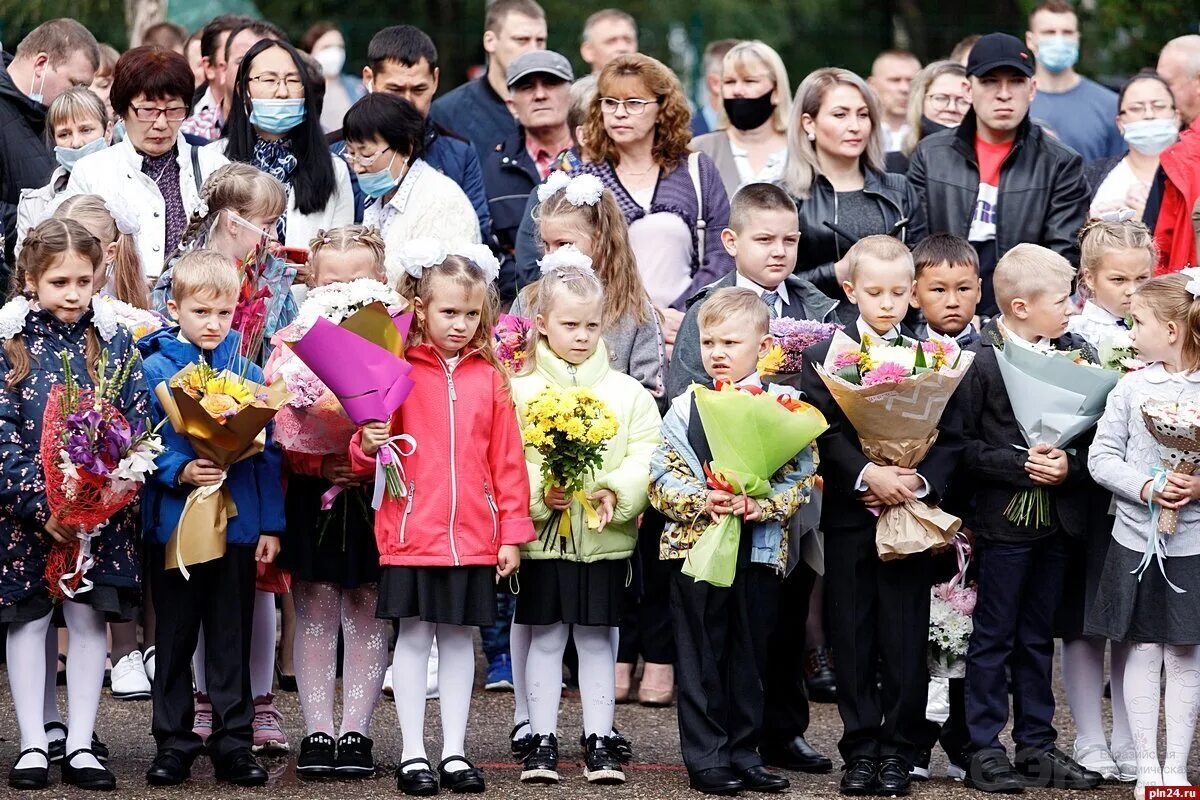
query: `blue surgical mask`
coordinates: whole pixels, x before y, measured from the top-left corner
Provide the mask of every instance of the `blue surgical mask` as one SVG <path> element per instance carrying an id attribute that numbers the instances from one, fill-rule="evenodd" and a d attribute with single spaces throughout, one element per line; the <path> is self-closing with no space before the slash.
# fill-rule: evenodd
<path id="1" fill-rule="evenodd" d="M 306 111 L 304 98 L 271 99 L 256 99 L 252 100 L 252 109 L 249 119 L 252 126 L 261 131 L 273 134 L 284 134 L 294 129 L 305 120 Z"/>
<path id="2" fill-rule="evenodd" d="M 104 149 L 108 146 L 103 136 L 79 148 L 68 148 L 60 146 L 55 146 L 55 156 L 59 164 L 65 168 L 68 172 L 72 171 L 79 160 L 86 156 Z"/>
<path id="3" fill-rule="evenodd" d="M 395 153 L 386 167 L 376 172 L 362 173 L 357 176 L 359 186 L 365 195 L 371 198 L 378 198 L 385 195 L 396 187 L 399 181 L 392 175 L 390 170 L 395 158 Z"/>
<path id="4" fill-rule="evenodd" d="M 31 91 L 27 96 L 33 103 L 44 104 L 44 94 L 43 94 L 45 78 L 45 72 L 43 72 L 40 81 L 38 89 L 35 93 L 33 90 L 33 83 L 31 78 Z"/>
<path id="5" fill-rule="evenodd" d="M 118 120 L 113 127 L 113 144 L 117 144 L 125 140 L 126 136 L 126 128 L 124 120 Z"/>
<path id="6" fill-rule="evenodd" d="M 1049 72 L 1058 74 L 1072 67 L 1077 63 L 1079 56 L 1079 44 L 1078 40 L 1060 36 L 1039 38 L 1037 59 Z"/>
<path id="7" fill-rule="evenodd" d="M 1138 152 L 1148 156 L 1156 156 L 1177 141 L 1179 137 L 1179 130 L 1174 117 L 1163 119 L 1146 119 L 1125 123 L 1123 136 L 1126 142 L 1130 147 Z"/>

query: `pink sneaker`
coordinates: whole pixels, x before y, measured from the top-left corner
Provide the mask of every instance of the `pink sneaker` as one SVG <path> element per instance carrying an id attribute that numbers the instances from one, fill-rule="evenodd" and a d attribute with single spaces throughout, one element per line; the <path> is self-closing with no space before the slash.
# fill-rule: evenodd
<path id="1" fill-rule="evenodd" d="M 273 703 L 274 695 L 268 694 L 254 699 L 255 711 L 253 725 L 253 751 L 268 753 L 289 753 L 289 744 L 286 734 L 283 730 L 283 717 Z"/>
<path id="2" fill-rule="evenodd" d="M 200 693 L 196 693 L 194 699 L 194 716 L 193 733 L 199 736 L 205 743 L 213 731 L 213 724 L 212 707 L 207 695 Z"/>

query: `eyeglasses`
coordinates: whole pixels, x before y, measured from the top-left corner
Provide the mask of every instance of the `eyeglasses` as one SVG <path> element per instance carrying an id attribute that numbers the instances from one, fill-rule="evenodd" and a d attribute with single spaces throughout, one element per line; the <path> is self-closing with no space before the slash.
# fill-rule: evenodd
<path id="1" fill-rule="evenodd" d="M 300 76 L 296 74 L 291 74 L 282 78 L 272 73 L 265 74 L 248 78 L 248 82 L 254 82 L 259 84 L 263 88 L 271 92 L 277 92 L 281 83 L 286 85 L 286 89 L 289 95 L 296 93 L 302 93 L 304 87 L 303 82 Z"/>
<path id="2" fill-rule="evenodd" d="M 381 156 L 390 151 L 391 147 L 386 147 L 369 156 L 357 156 L 345 150 L 340 156 L 353 168 L 360 167 L 364 169 L 368 168 L 377 162 Z"/>
<path id="3" fill-rule="evenodd" d="M 174 122 L 180 122 L 187 118 L 187 108 L 184 106 L 175 106 L 166 108 L 149 106 L 131 106 L 137 119 L 143 122 L 155 122 L 160 116 L 164 116 L 167 121 Z"/>
<path id="4" fill-rule="evenodd" d="M 946 110 L 953 104 L 956 111 L 965 114 L 971 107 L 971 100 L 964 97 L 938 93 L 930 95 L 927 98 L 935 110 Z"/>
<path id="5" fill-rule="evenodd" d="M 624 110 L 628 115 L 637 116 L 643 115 L 649 105 L 658 104 L 660 100 L 628 99 L 622 100 L 609 97 L 601 97 L 600 102 L 602 113 L 607 114 L 615 114 L 619 108 Z"/>
<path id="6" fill-rule="evenodd" d="M 1135 103 L 1128 106 L 1120 111 L 1120 116 L 1132 117 L 1153 118 L 1168 112 L 1174 111 L 1175 107 L 1170 103 L 1166 101 L 1155 101 L 1148 103 Z"/>

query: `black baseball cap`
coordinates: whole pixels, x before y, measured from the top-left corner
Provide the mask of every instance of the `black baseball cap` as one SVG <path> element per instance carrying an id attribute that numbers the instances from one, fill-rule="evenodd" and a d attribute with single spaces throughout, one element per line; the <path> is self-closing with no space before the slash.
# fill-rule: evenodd
<path id="1" fill-rule="evenodd" d="M 1017 38 L 1009 34 L 1001 33 L 991 33 L 980 38 L 971 50 L 966 67 L 967 76 L 981 77 L 997 68 L 1008 67 L 1015 69 L 1027 77 L 1034 77 L 1036 62 L 1033 53 Z"/>

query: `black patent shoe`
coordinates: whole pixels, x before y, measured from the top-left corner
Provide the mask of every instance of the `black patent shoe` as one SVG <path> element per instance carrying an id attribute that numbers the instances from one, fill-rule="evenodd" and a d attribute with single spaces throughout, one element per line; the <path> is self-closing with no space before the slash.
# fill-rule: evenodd
<path id="1" fill-rule="evenodd" d="M 325 733 L 318 732 L 305 737 L 301 742 L 299 755 L 297 761 L 296 770 L 300 777 L 307 778 L 315 778 L 328 777 L 334 775 L 337 755 L 335 741 L 331 736 Z"/>
<path id="2" fill-rule="evenodd" d="M 190 776 L 190 764 L 179 751 L 167 749 L 158 752 L 146 774 L 146 780 L 149 785 L 158 786 L 173 786 L 183 784 Z"/>
<path id="3" fill-rule="evenodd" d="M 556 783 L 561 779 L 557 770 L 558 762 L 558 744 L 555 734 L 549 734 L 534 737 L 533 745 L 529 752 L 524 759 L 520 781 L 528 783 Z"/>
<path id="4" fill-rule="evenodd" d="M 485 791 L 484 773 L 463 756 L 450 756 L 439 763 L 438 770 L 441 787 L 453 793 L 481 793 Z M 450 772 L 445 769 L 446 765 L 455 762 L 460 762 L 466 765 L 466 769 Z"/>
<path id="5" fill-rule="evenodd" d="M 510 733 L 510 746 L 513 756 L 519 761 L 523 761 L 533 747 L 533 735 L 529 720 L 523 720 L 515 725 Z M 523 728 L 528 729 L 529 732 L 519 737 L 515 734 Z"/>
<path id="6" fill-rule="evenodd" d="M 61 762 L 66 754 L 66 738 L 68 734 L 68 729 L 64 723 L 56 721 L 44 724 L 44 730 L 48 735 L 54 731 L 61 731 L 63 737 L 49 740 L 47 751 L 50 764 L 56 764 Z M 93 753 L 96 752 L 93 741 Z M 97 753 L 97 759 L 101 760 Z"/>
<path id="7" fill-rule="evenodd" d="M 437 794 L 439 790 L 437 777 L 434 773 L 428 760 L 423 758 L 418 758 L 406 761 L 400 764 L 396 772 L 397 786 L 405 795 L 422 796 L 432 796 Z M 424 764 L 424 768 L 406 772 L 404 768 L 416 764 Z"/>
<path id="8" fill-rule="evenodd" d="M 357 732 L 348 732 L 338 740 L 335 764 L 335 771 L 338 777 L 369 777 L 375 773 L 375 764 L 373 758 L 373 739 Z"/>
<path id="9" fill-rule="evenodd" d="M 790 786 L 790 780 L 772 772 L 762 765 L 757 765 L 748 768 L 735 770 L 744 787 L 748 791 L 767 793 L 776 793 L 786 791 Z"/>
<path id="10" fill-rule="evenodd" d="M 264 785 L 268 779 L 268 774 L 254 757 L 249 748 L 236 751 L 215 767 L 215 776 L 218 781 L 231 783 L 239 786 L 250 787 Z"/>
<path id="11" fill-rule="evenodd" d="M 730 796 L 738 794 L 745 787 L 734 771 L 727 767 L 716 767 L 689 773 L 689 787 L 704 794 L 716 796 Z"/>
<path id="12" fill-rule="evenodd" d="M 839 788 L 840 794 L 854 796 L 869 795 L 874 793 L 879 765 L 875 759 L 863 756 L 851 759 L 845 766 L 845 770 L 840 782 Z"/>
<path id="13" fill-rule="evenodd" d="M 24 750 L 20 753 L 8 776 L 8 785 L 12 788 L 20 790 L 38 790 L 46 788 L 49 782 L 49 755 L 44 749 L 34 747 Z M 48 760 L 46 766 L 18 768 L 14 765 L 19 764 L 23 757 L 32 753 L 39 753 Z"/>
<path id="14" fill-rule="evenodd" d="M 622 764 L 627 764 L 632 762 L 633 758 L 633 753 L 631 741 L 614 726 L 608 740 L 608 746 L 613 749 Z M 587 735 L 582 733 L 579 740 L 580 747 L 586 754 L 587 748 Z"/>
<path id="15" fill-rule="evenodd" d="M 62 774 L 62 780 L 64 784 L 87 790 L 111 791 L 116 788 L 115 776 L 106 767 L 85 767 L 79 768 L 72 766 L 71 761 L 80 754 L 90 755 L 95 759 L 95 755 L 91 749 L 84 748 L 74 751 L 66 756 L 61 764 Z"/>
<path id="16" fill-rule="evenodd" d="M 876 778 L 875 793 L 882 796 L 904 796 L 909 794 L 911 782 L 911 765 L 901 757 L 885 757 L 880 763 Z"/>
<path id="17" fill-rule="evenodd" d="M 812 747 L 803 736 L 796 736 L 785 742 L 763 743 L 760 750 L 764 762 L 768 765 L 788 770 L 814 774 L 824 774 L 832 771 L 832 761 Z"/>
<path id="18" fill-rule="evenodd" d="M 585 767 L 584 774 L 587 782 L 602 785 L 613 785 L 625 783 L 626 778 L 621 766 L 621 761 L 618 753 L 612 742 L 610 737 L 602 737 L 592 734 L 585 742 Z"/>

